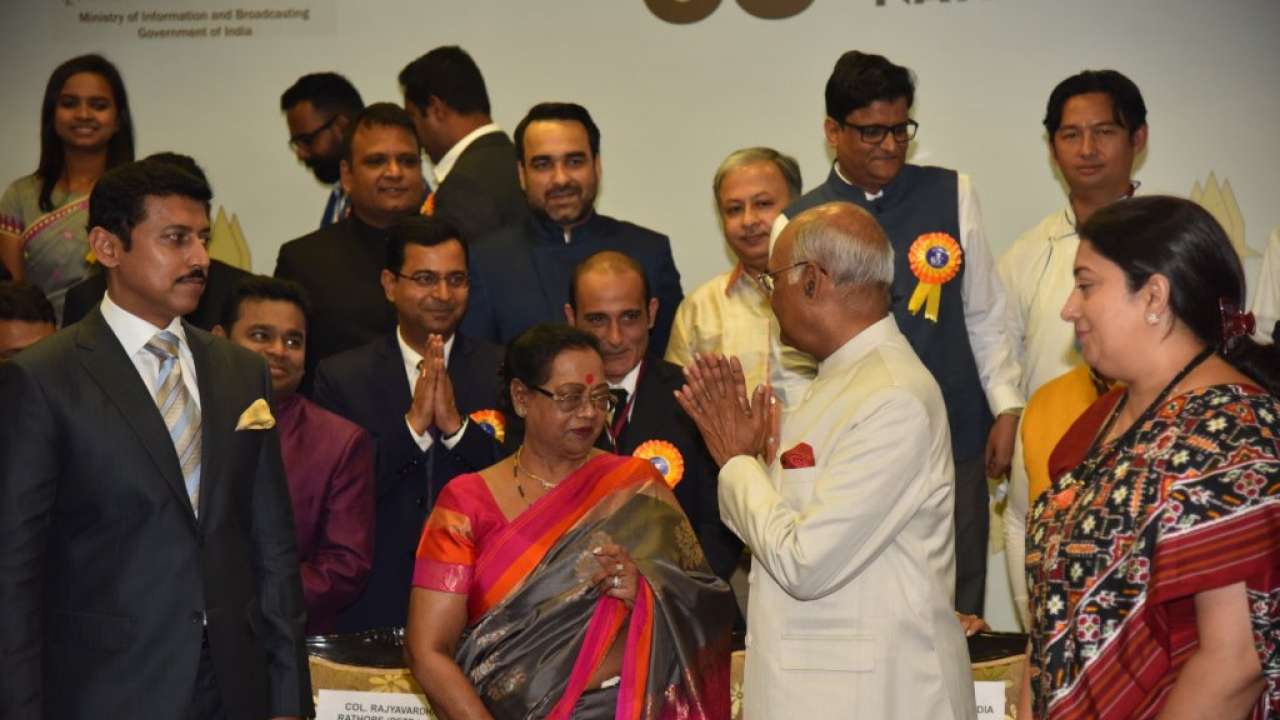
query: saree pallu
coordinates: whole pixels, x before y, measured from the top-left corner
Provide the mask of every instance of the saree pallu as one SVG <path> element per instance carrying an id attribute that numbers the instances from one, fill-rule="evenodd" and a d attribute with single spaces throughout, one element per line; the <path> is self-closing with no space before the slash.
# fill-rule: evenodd
<path id="1" fill-rule="evenodd" d="M 0 231 L 18 236 L 25 255 L 25 278 L 27 282 L 41 288 L 53 306 L 60 326 L 66 290 L 89 274 L 87 231 L 89 195 L 71 199 L 67 193 L 55 190 L 50 200 L 59 207 L 46 213 L 39 210 L 38 201 L 40 182 L 35 176 L 29 176 L 14 183 L 6 193 L 0 206 Z"/>
<path id="2" fill-rule="evenodd" d="M 1031 665 L 1035 717 L 1041 720 L 1152 718 L 1160 713 L 1183 665 L 1198 647 L 1194 600 L 1196 593 L 1244 582 L 1255 644 L 1266 685 L 1250 718 L 1280 718 L 1280 402 L 1255 387 L 1226 385 L 1200 389 L 1165 400 L 1148 419 L 1112 444 L 1081 458 L 1118 404 L 1120 389 L 1106 395 L 1077 421 L 1054 454 L 1059 463 L 1075 448 L 1077 464 L 1058 478 L 1031 509 L 1026 560 L 1032 612 Z"/>
<path id="3" fill-rule="evenodd" d="M 695 534 L 658 472 L 647 461 L 607 454 L 597 456 L 475 549 L 466 549 L 465 537 L 472 531 L 463 508 L 454 507 L 448 491 L 442 494 L 424 530 L 415 585 L 426 573 L 448 580 L 425 585 L 467 587 L 469 619 L 455 659 L 495 718 L 668 718 L 729 718 L 730 628 L 735 614 L 731 592 L 707 567 Z M 640 572 L 634 605 L 629 611 L 623 602 L 600 593 L 590 580 L 601 568 L 591 549 L 611 542 L 625 547 Z M 626 644 L 619 683 L 610 689 L 586 691 L 587 682 L 619 637 Z"/>

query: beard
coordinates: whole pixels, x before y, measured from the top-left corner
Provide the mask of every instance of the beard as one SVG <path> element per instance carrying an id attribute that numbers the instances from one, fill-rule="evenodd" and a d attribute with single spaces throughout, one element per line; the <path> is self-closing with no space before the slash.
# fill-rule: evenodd
<path id="1" fill-rule="evenodd" d="M 305 161 L 307 166 L 321 183 L 331 185 L 337 182 L 340 178 L 340 168 L 341 156 L 335 156 L 333 157 L 312 157 Z"/>

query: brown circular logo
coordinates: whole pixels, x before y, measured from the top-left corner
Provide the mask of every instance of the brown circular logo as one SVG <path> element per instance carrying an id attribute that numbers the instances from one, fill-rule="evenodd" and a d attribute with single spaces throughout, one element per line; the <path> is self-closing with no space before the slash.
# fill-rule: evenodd
<path id="1" fill-rule="evenodd" d="M 720 0 L 645 0 L 646 6 L 659 18 L 667 22 L 675 24 L 688 24 L 700 21 L 711 15 L 720 4 Z"/>
<path id="2" fill-rule="evenodd" d="M 748 13 L 758 18 L 765 19 L 783 19 L 795 16 L 807 9 L 811 5 L 813 0 L 736 0 L 741 8 Z"/>

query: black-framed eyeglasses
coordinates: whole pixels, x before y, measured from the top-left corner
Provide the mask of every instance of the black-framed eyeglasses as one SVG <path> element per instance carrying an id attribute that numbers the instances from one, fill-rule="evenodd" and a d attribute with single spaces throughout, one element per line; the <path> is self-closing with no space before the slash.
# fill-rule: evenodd
<path id="1" fill-rule="evenodd" d="M 332 127 L 339 116 L 335 114 L 313 131 L 292 136 L 288 141 L 288 145 L 291 150 L 295 152 L 301 148 L 310 148 L 320 134 Z"/>
<path id="2" fill-rule="evenodd" d="M 794 269 L 800 267 L 810 264 L 808 260 L 798 262 L 778 270 L 760 274 L 759 280 L 764 289 L 769 294 L 773 294 L 776 281 L 782 274 Z"/>
<path id="3" fill-rule="evenodd" d="M 861 125 L 841 120 L 836 121 L 842 127 L 857 130 L 863 142 L 873 145 L 880 145 L 888 135 L 892 134 L 895 140 L 900 143 L 908 142 L 916 136 L 919 126 L 916 121 L 910 119 L 904 122 L 891 126 L 880 124 Z"/>
<path id="4" fill-rule="evenodd" d="M 615 397 L 606 390 L 590 394 L 584 390 L 573 390 L 566 392 L 553 392 L 537 385 L 528 385 L 529 388 L 553 400 L 562 413 L 571 414 L 576 412 L 588 403 L 597 410 L 606 414 L 611 412 L 616 402 Z"/>
<path id="5" fill-rule="evenodd" d="M 442 274 L 429 271 L 425 271 L 407 275 L 397 272 L 393 273 L 399 278 L 409 280 L 421 288 L 429 290 L 435 288 L 442 282 L 450 289 L 460 289 L 469 286 L 469 276 L 466 272 L 456 271 Z"/>

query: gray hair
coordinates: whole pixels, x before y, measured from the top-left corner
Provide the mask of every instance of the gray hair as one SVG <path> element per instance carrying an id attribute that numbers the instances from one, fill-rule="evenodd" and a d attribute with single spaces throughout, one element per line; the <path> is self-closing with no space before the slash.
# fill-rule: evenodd
<path id="1" fill-rule="evenodd" d="M 866 211 L 850 203 L 829 203 L 800 214 L 791 224 L 796 225 L 792 253 L 792 262 L 813 262 L 825 270 L 836 285 L 881 285 L 887 287 L 892 284 L 894 271 L 894 252 L 882 228 Z"/>
<path id="2" fill-rule="evenodd" d="M 734 151 L 720 164 L 713 178 L 713 196 L 719 203 L 719 191 L 726 176 L 729 172 L 745 166 L 763 162 L 773 163 L 782 176 L 787 186 L 791 200 L 798 199 L 802 193 L 802 180 L 800 168 L 795 159 L 771 148 L 763 147 L 751 147 Z"/>

